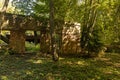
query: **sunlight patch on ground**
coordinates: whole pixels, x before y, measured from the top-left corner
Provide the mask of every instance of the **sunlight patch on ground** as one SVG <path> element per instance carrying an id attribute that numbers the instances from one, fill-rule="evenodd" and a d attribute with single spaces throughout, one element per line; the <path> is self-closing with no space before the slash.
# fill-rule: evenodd
<path id="1" fill-rule="evenodd" d="M 76 64 L 81 65 L 85 65 L 85 61 L 77 61 Z"/>
<path id="2" fill-rule="evenodd" d="M 120 68 L 120 63 L 115 63 L 114 66 Z"/>
<path id="3" fill-rule="evenodd" d="M 35 63 L 36 64 L 40 64 L 44 62 L 41 60 L 37 60 L 29 59 L 31 60 L 27 60 L 27 62 Z"/>
<path id="4" fill-rule="evenodd" d="M 71 61 L 67 61 L 66 64 L 72 65 L 73 63 Z"/>
<path id="5" fill-rule="evenodd" d="M 65 58 L 60 57 L 59 60 L 64 60 Z"/>
<path id="6" fill-rule="evenodd" d="M 75 65 L 78 66 L 76 65 L 81 66 L 87 66 L 89 64 L 85 62 L 86 61 L 80 60 L 78 61 L 65 61 L 64 64 L 75 66 Z"/>
<path id="7" fill-rule="evenodd" d="M 36 61 L 32 62 L 38 64 L 43 62 L 41 61 L 43 60 L 38 60 Z"/>
<path id="8" fill-rule="evenodd" d="M 112 67 L 109 67 L 105 68 L 101 68 L 101 71 L 106 74 L 113 74 L 120 75 L 120 71 L 119 73 L 118 69 Z"/>
<path id="9" fill-rule="evenodd" d="M 112 59 L 109 58 L 100 58 L 101 61 L 108 61 Z"/>
<path id="10" fill-rule="evenodd" d="M 30 75 L 34 74 L 30 71 L 28 70 L 27 69 L 26 74 Z"/>

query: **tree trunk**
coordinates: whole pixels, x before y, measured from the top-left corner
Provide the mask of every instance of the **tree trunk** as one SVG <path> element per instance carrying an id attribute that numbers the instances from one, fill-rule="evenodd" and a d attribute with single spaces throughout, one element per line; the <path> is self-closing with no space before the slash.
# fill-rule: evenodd
<path id="1" fill-rule="evenodd" d="M 0 35 L 1 33 L 2 29 L 1 25 L 2 26 L 4 19 L 4 13 L 6 13 L 7 8 L 9 1 L 10 0 L 5 0 L 4 3 L 4 4 L 0 12 Z M 1 37 L 0 36 L 0 38 L 1 38 Z"/>
<path id="2" fill-rule="evenodd" d="M 56 34 L 57 36 L 55 29 L 56 31 L 55 27 L 54 16 L 54 0 L 50 0 L 49 4 L 50 8 L 50 29 L 51 43 L 51 53 L 53 57 L 54 62 L 55 61 L 59 61 L 57 60 L 59 59 L 57 50 L 58 46 L 56 42 Z"/>
<path id="3" fill-rule="evenodd" d="M 38 42 L 38 38 L 37 31 L 34 31 L 34 42 L 36 46 Z"/>
<path id="4" fill-rule="evenodd" d="M 2 6 L 1 13 L 2 13 L 6 12 L 9 1 L 10 0 L 5 0 L 4 3 L 3 8 Z"/>
<path id="5" fill-rule="evenodd" d="M 80 41 L 81 45 L 81 54 L 82 52 L 84 56 L 85 53 L 85 55 L 88 54 L 89 50 L 87 47 L 88 45 L 88 43 L 92 34 L 96 21 L 96 19 L 97 13 L 96 8 L 90 8 L 94 5 L 94 1 L 93 0 L 87 1 L 85 0 L 85 8 L 84 21 L 82 25 L 82 30 L 81 43 Z"/>

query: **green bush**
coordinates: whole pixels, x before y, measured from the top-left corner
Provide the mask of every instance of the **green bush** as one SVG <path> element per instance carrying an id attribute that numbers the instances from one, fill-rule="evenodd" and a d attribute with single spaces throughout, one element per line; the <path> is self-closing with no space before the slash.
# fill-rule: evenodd
<path id="1" fill-rule="evenodd" d="M 32 52 L 41 50 L 40 49 L 40 45 L 39 44 L 35 45 L 35 43 L 31 42 L 25 42 L 26 47 L 26 51 L 31 51 Z"/>
<path id="2" fill-rule="evenodd" d="M 88 47 L 87 45 L 88 49 L 88 51 L 95 52 L 97 52 L 95 53 L 99 52 L 100 49 L 104 46 L 104 42 L 102 42 L 101 37 L 100 31 L 96 30 L 92 33 L 92 37 L 91 35 L 90 39 L 88 43 Z"/>

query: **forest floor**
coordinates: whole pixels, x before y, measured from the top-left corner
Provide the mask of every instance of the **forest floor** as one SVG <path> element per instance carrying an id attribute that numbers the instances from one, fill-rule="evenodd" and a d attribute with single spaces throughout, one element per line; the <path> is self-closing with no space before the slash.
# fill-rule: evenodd
<path id="1" fill-rule="evenodd" d="M 3 55 L 1 52 L 0 54 L 0 80 L 120 80 L 120 54 L 118 53 L 108 53 L 102 58 L 91 58 L 87 59 L 79 58 L 64 58 L 62 56 L 58 62 L 53 62 L 51 59 L 51 58 L 41 56 L 36 54 L 37 55 L 31 54 L 27 54 L 23 56 L 17 55 Z"/>

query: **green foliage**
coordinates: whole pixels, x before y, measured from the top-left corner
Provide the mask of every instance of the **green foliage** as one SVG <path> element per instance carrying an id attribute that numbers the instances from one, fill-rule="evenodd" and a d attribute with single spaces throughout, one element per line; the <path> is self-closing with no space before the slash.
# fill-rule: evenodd
<path id="1" fill-rule="evenodd" d="M 40 51 L 40 45 L 39 44 L 35 45 L 35 43 L 30 42 L 32 43 L 28 42 L 27 42 L 25 43 L 26 47 L 26 51 L 34 52 L 39 51 Z"/>
<path id="2" fill-rule="evenodd" d="M 98 51 L 102 51 L 101 50 L 104 45 L 104 42 L 102 40 L 103 35 L 102 37 L 102 31 L 98 29 L 97 29 L 92 32 L 92 36 L 91 34 L 90 36 L 87 48 L 88 48 L 88 51 L 93 52 L 97 53 L 96 54 L 100 52 Z"/>
<path id="3" fill-rule="evenodd" d="M 82 19 L 81 18 L 82 22 L 82 33 L 81 44 L 84 44 L 80 47 L 84 47 L 87 51 L 88 49 L 88 52 L 97 52 L 95 53 L 100 52 L 98 51 L 102 49 L 100 48 L 106 44 L 110 44 L 118 39 L 118 32 L 119 34 L 118 30 L 116 33 L 116 27 L 119 31 L 120 28 L 118 28 L 119 24 L 119 22 L 118 24 L 120 17 L 119 19 L 119 14 L 115 12 L 118 11 L 118 7 L 114 7 L 117 6 L 118 6 L 118 1 L 112 0 L 101 0 L 97 1 L 91 0 L 85 0 L 83 5 L 84 5 L 83 11 L 83 15 L 84 15 Z M 115 13 L 117 17 L 118 15 L 118 18 L 115 18 Z"/>
<path id="4" fill-rule="evenodd" d="M 47 0 L 37 0 L 34 4 L 36 5 L 32 8 L 35 10 L 33 10 L 35 15 L 37 15 L 39 17 L 47 17 L 48 19 L 49 15 L 49 1 Z"/>
<path id="5" fill-rule="evenodd" d="M 104 44 L 110 44 L 116 42 L 120 42 L 120 21 L 120 0 L 54 0 L 54 18 L 57 19 L 62 20 L 66 22 L 68 21 L 73 22 L 77 22 L 81 23 L 81 32 L 83 39 L 81 39 L 81 43 L 82 47 L 86 47 L 88 51 L 99 52 L 99 51 Z M 13 0 L 13 4 L 16 8 L 16 9 L 20 10 L 21 13 L 29 15 L 27 14 L 29 14 L 37 16 L 37 18 L 42 17 L 40 16 L 49 18 L 49 11 L 50 13 L 49 6 L 49 1 L 51 0 Z M 87 47 L 86 45 L 87 43 Z M 85 45 L 82 45 L 83 44 Z"/>

